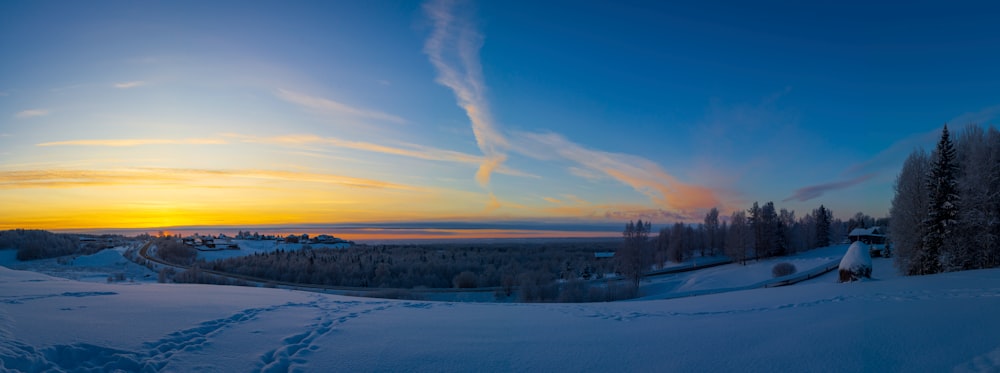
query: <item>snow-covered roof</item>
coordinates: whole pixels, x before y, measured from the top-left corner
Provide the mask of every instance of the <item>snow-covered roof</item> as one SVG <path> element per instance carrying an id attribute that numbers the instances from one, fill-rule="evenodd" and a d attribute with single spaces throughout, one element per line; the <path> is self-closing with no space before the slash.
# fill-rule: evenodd
<path id="1" fill-rule="evenodd" d="M 881 227 L 872 227 L 870 228 L 856 228 L 851 231 L 848 235 L 849 237 L 860 236 L 883 236 L 884 234 Z"/>

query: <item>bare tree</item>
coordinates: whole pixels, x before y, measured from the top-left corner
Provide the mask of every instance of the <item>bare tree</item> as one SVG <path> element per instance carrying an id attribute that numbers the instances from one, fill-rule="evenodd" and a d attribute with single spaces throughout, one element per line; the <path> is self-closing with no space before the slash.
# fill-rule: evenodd
<path id="1" fill-rule="evenodd" d="M 643 222 L 641 219 L 634 223 L 632 222 L 627 223 L 623 233 L 624 240 L 622 250 L 620 250 L 619 261 L 622 272 L 631 282 L 636 290 L 638 289 L 640 280 L 643 273 L 649 269 L 651 260 L 651 254 L 648 249 L 648 239 L 651 228 L 651 222 Z"/>

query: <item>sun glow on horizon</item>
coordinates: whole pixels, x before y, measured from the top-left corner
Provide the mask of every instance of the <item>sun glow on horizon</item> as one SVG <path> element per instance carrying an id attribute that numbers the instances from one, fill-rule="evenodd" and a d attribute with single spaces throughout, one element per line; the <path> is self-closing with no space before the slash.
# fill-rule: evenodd
<path id="1" fill-rule="evenodd" d="M 659 224 L 700 222 L 711 207 L 725 214 L 768 200 L 801 216 L 824 204 L 842 217 L 858 212 L 883 217 L 889 210 L 893 180 L 909 150 L 933 145 L 933 134 L 942 122 L 990 124 L 1000 118 L 1000 103 L 988 101 L 996 58 L 974 46 L 990 44 L 992 34 L 974 26 L 990 12 L 953 11 L 979 20 L 928 29 L 920 18 L 885 19 L 844 7 L 807 6 L 764 10 L 744 4 L 713 10 L 701 4 L 651 3 L 631 8 L 600 2 L 570 9 L 547 3 L 427 1 L 421 3 L 327 2 L 293 4 L 205 4 L 194 9 L 188 3 L 70 3 L 0 2 L 0 43 L 8 53 L 0 61 L 0 228 L 72 229 L 220 225 L 307 224 L 457 219 L 492 221 L 563 219 L 607 223 L 649 218 Z M 783 21 L 814 16 L 816 7 L 838 15 L 810 24 Z M 884 35 L 884 42 L 918 47 L 889 51 L 862 35 Z M 914 5 L 914 14 L 932 17 L 944 10 Z M 980 60 L 959 62 L 945 56 L 985 54 Z M 844 20 L 852 21 L 852 32 L 831 34 Z M 602 20 L 599 34 L 592 32 L 595 20 Z"/>

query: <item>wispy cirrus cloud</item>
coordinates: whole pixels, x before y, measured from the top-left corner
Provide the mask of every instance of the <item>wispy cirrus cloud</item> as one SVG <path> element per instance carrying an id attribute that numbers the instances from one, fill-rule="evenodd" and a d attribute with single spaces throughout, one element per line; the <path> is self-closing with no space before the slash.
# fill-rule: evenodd
<path id="1" fill-rule="evenodd" d="M 586 179 L 591 181 L 595 181 L 608 178 L 608 175 L 589 169 L 578 167 L 572 166 L 567 169 L 570 173 L 578 177 Z"/>
<path id="2" fill-rule="evenodd" d="M 414 144 L 404 143 L 397 146 L 390 146 L 367 142 L 346 140 L 334 137 L 323 137 L 311 134 L 297 134 L 267 137 L 262 137 L 231 133 L 226 133 L 221 136 L 238 139 L 244 142 L 293 146 L 302 145 L 321 145 L 408 157 L 425 160 L 451 162 L 467 164 L 480 164 L 484 161 L 482 156 Z M 502 166 L 495 171 L 508 175 L 535 178 L 540 176 Z"/>
<path id="3" fill-rule="evenodd" d="M 398 116 L 378 111 L 359 108 L 355 107 L 339 102 L 324 98 L 312 96 L 283 89 L 277 89 L 276 96 L 285 101 L 312 109 L 358 117 L 403 124 L 407 123 L 406 120 Z"/>
<path id="4" fill-rule="evenodd" d="M 50 111 L 46 109 L 28 109 L 15 113 L 13 117 L 21 119 L 35 117 L 44 116 L 49 115 Z"/>
<path id="5" fill-rule="evenodd" d="M 831 182 L 809 186 L 797 189 L 793 194 L 793 195 L 783 200 L 783 202 L 794 201 L 805 202 L 821 196 L 828 192 L 836 190 L 848 188 L 874 178 L 875 174 L 867 174 L 846 180 Z"/>
<path id="6" fill-rule="evenodd" d="M 389 146 L 367 142 L 345 140 L 334 137 L 323 137 L 311 134 L 296 134 L 268 137 L 260 137 L 228 133 L 222 136 L 237 138 L 244 142 L 285 145 L 326 145 L 344 148 L 396 155 L 427 160 L 459 162 L 464 163 L 478 163 L 481 157 L 459 152 L 428 147 L 415 144 L 408 144 L 398 147 Z"/>
<path id="7" fill-rule="evenodd" d="M 955 129 L 958 129 L 965 125 L 970 124 L 985 125 L 997 119 L 1000 115 L 1000 105 L 995 105 L 993 106 L 987 107 L 975 112 L 966 112 L 950 120 L 948 123 L 954 125 Z"/>
<path id="8" fill-rule="evenodd" d="M 666 209 L 685 211 L 718 207 L 719 201 L 714 191 L 706 187 L 683 183 L 668 173 L 655 163 L 644 158 L 632 155 L 592 150 L 570 141 L 555 133 L 518 133 L 519 139 L 537 149 L 547 149 L 562 158 L 575 163 L 582 169 L 595 173 L 601 173 L 621 182 L 646 195 L 656 204 Z"/>
<path id="9" fill-rule="evenodd" d="M 842 171 L 840 175 L 841 180 L 810 185 L 795 190 L 791 195 L 782 201 L 796 201 L 803 202 L 818 198 L 830 192 L 848 188 L 878 178 L 882 179 L 895 176 L 908 154 L 918 148 L 934 143 L 935 139 L 940 135 L 940 131 L 936 129 L 931 131 L 910 135 L 894 143 L 865 161 L 853 164 Z"/>
<path id="10" fill-rule="evenodd" d="M 560 205 L 564 203 L 564 202 L 556 198 L 550 197 L 542 197 L 543 200 L 552 204 Z"/>
<path id="11" fill-rule="evenodd" d="M 449 0 L 435 0 L 425 3 L 423 8 L 433 25 L 432 31 L 424 46 L 424 52 L 438 73 L 436 81 L 452 90 L 456 97 L 458 106 L 465 111 L 471 122 L 474 135 L 478 146 L 484 155 L 476 175 L 477 182 L 484 187 L 488 186 L 491 174 L 500 168 L 507 158 L 508 141 L 494 122 L 485 95 L 486 88 L 479 57 L 479 50 L 482 44 L 482 37 L 470 19 L 468 5 Z"/>
<path id="12" fill-rule="evenodd" d="M 914 134 L 897 141 L 867 160 L 850 166 L 842 172 L 842 176 L 850 177 L 865 173 L 893 170 L 893 174 L 899 169 L 905 159 L 911 151 L 929 144 L 933 144 L 940 133 L 939 128 L 931 131 Z"/>
<path id="13" fill-rule="evenodd" d="M 692 211 L 674 211 L 661 208 L 651 208 L 647 206 L 635 205 L 607 204 L 593 204 L 580 200 L 556 200 L 548 202 L 556 205 L 541 209 L 548 215 L 573 217 L 601 221 L 624 221 L 641 219 L 647 221 L 655 222 L 659 224 L 666 224 L 672 221 L 686 221 L 697 220 L 703 217 Z"/>
<path id="14" fill-rule="evenodd" d="M 49 146 L 85 146 L 108 147 L 130 147 L 148 145 L 211 145 L 226 144 L 227 142 L 222 139 L 200 138 L 189 138 L 187 139 L 102 139 L 72 140 L 49 142 L 36 144 L 36 146 L 46 147 Z"/>
<path id="15" fill-rule="evenodd" d="M 0 171 L 0 189 L 45 188 L 70 188 L 133 185 L 163 185 L 213 187 L 210 183 L 254 179 L 261 179 L 294 182 L 318 183 L 360 188 L 372 188 L 417 191 L 427 190 L 421 187 L 388 182 L 384 181 L 331 174 L 269 170 L 245 169 L 231 170 L 161 168 L 138 168 L 110 170 L 66 169 Z"/>
<path id="16" fill-rule="evenodd" d="M 142 86 L 148 84 L 144 81 L 130 81 L 126 82 L 122 82 L 113 84 L 115 88 L 124 89 L 134 88 Z"/>

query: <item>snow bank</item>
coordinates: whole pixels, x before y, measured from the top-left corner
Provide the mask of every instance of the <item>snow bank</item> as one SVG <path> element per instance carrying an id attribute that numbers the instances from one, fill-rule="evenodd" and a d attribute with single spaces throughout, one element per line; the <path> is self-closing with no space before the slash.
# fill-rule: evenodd
<path id="1" fill-rule="evenodd" d="M 841 261 L 839 266 L 840 282 L 848 282 L 871 277 L 872 263 L 868 245 L 858 241 L 851 244 L 851 245 Z"/>

